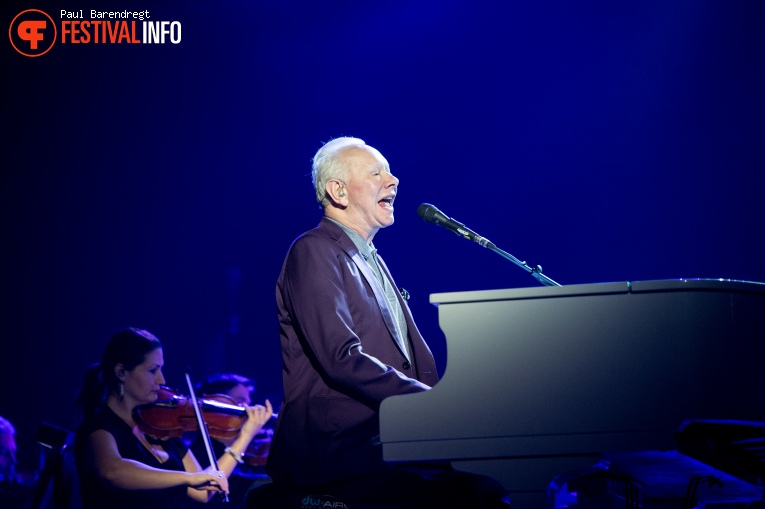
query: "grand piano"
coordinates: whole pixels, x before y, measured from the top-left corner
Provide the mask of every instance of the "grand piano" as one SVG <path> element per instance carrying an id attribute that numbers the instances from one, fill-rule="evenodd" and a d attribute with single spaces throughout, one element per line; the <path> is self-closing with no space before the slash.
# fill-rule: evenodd
<path id="1" fill-rule="evenodd" d="M 380 408 L 381 441 L 386 462 L 449 462 L 457 470 L 489 476 L 503 485 L 513 509 L 631 507 L 681 508 L 702 507 L 721 509 L 753 505 L 765 498 L 765 488 L 759 487 L 761 465 L 757 450 L 765 447 L 765 284 L 730 280 L 671 280 L 609 283 L 433 294 L 430 301 L 438 307 L 439 322 L 447 340 L 447 364 L 441 381 L 429 392 L 387 398 Z"/>

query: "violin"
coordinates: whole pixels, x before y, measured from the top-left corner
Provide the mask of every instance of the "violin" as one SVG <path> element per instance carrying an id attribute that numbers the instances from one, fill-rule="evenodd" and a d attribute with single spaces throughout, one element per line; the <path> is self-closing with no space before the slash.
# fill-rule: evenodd
<path id="1" fill-rule="evenodd" d="M 246 464 L 254 467 L 263 466 L 266 464 L 272 440 L 273 433 L 273 429 L 267 428 L 262 428 L 255 436 L 248 446 L 244 453 L 243 459 Z"/>
<path id="2" fill-rule="evenodd" d="M 186 432 L 200 430 L 192 398 L 187 397 L 166 386 L 161 386 L 156 402 L 135 407 L 134 415 L 138 428 L 147 435 L 158 440 L 180 437 Z M 202 395 L 197 401 L 204 424 L 210 437 L 224 440 L 237 437 L 247 417 L 245 407 L 226 394 Z M 244 452 L 243 457 L 245 464 L 254 467 L 265 466 L 272 441 L 273 429 L 263 427 L 255 436 Z M 273 417 L 278 417 L 274 412 Z"/>
<path id="3" fill-rule="evenodd" d="M 182 436 L 186 432 L 200 429 L 192 399 L 182 395 L 166 386 L 161 386 L 156 402 L 138 406 L 134 411 L 134 416 L 139 429 L 147 435 L 160 440 Z M 235 438 L 239 433 L 247 417 L 245 408 L 229 396 L 220 394 L 201 397 L 198 402 L 205 425 L 210 436 L 219 439 Z"/>

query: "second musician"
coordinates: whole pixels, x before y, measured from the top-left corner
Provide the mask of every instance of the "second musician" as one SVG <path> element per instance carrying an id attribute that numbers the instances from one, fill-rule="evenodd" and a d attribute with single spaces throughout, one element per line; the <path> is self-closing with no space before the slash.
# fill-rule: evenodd
<path id="1" fill-rule="evenodd" d="M 165 382 L 162 370 L 164 359 L 160 341 L 148 331 L 128 327 L 114 335 L 107 344 L 100 363 L 88 369 L 77 401 L 82 420 L 76 434 L 75 451 L 84 509 L 107 508 L 150 508 L 162 509 L 185 507 L 190 499 L 205 503 L 218 491 L 228 492 L 228 478 L 238 464 L 233 454 L 223 454 L 217 461 L 220 470 L 202 469 L 194 455 L 179 437 L 160 441 L 152 440 L 139 430 L 133 415 L 135 407 L 156 401 L 159 389 Z M 267 400 L 264 405 L 246 406 L 247 417 L 237 438 L 230 446 L 233 451 L 242 452 L 272 414 L 271 404 Z"/>

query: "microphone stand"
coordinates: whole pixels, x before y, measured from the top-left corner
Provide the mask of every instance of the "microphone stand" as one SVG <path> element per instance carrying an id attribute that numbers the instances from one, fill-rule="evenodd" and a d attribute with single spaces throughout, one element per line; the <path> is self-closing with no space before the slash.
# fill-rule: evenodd
<path id="1" fill-rule="evenodd" d="M 549 286 L 562 286 L 543 274 L 541 264 L 533 268 L 528 265 L 523 261 L 521 261 L 512 255 L 495 246 L 493 243 L 488 242 L 484 247 L 486 247 L 530 273 L 537 280 L 544 285 Z"/>
<path id="2" fill-rule="evenodd" d="M 477 243 L 482 246 L 495 252 L 504 258 L 509 260 L 528 272 L 543 285 L 550 286 L 562 286 L 541 273 L 543 268 L 539 265 L 533 268 L 529 266 L 512 255 L 498 248 L 488 239 L 477 234 L 465 226 L 464 224 L 449 217 L 432 205 L 427 203 L 422 203 L 418 209 L 418 214 L 424 221 L 433 223 L 443 227 L 459 236 Z"/>

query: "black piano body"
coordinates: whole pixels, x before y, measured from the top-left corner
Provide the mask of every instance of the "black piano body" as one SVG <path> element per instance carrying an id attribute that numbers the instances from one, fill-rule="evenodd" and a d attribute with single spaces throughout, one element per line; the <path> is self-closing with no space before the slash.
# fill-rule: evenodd
<path id="1" fill-rule="evenodd" d="M 672 500 L 689 479 L 697 479 L 710 472 L 723 476 L 729 475 L 677 451 L 676 435 L 685 423 L 696 420 L 708 421 L 765 422 L 765 284 L 726 280 L 678 280 L 611 283 L 433 294 L 430 301 L 439 307 L 439 321 L 447 342 L 447 365 L 441 381 L 428 392 L 385 399 L 380 410 L 381 439 L 386 462 L 448 461 L 458 470 L 490 476 L 504 485 L 514 509 L 557 507 L 554 499 L 561 484 L 591 472 L 612 470 L 633 479 L 654 500 Z M 717 498 L 751 500 L 762 494 L 736 484 L 737 494 Z M 731 477 L 726 483 L 730 488 L 740 479 Z"/>

